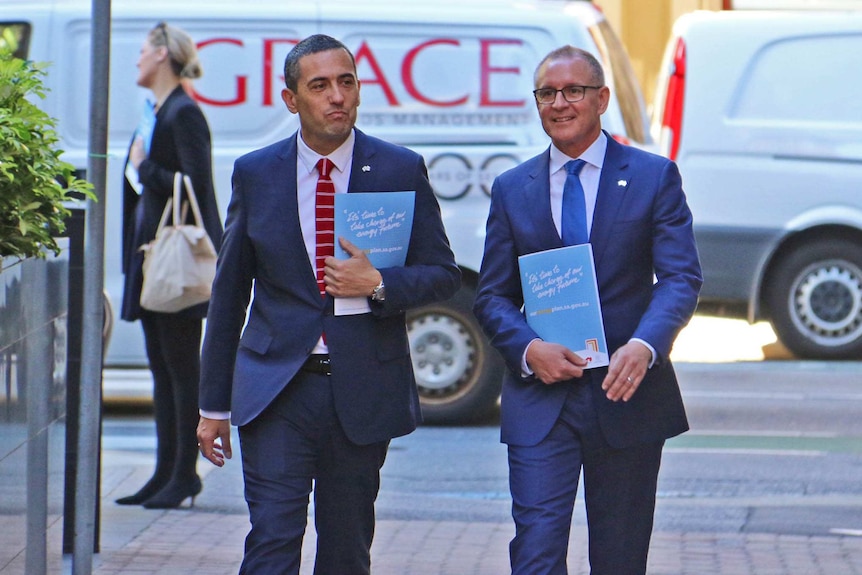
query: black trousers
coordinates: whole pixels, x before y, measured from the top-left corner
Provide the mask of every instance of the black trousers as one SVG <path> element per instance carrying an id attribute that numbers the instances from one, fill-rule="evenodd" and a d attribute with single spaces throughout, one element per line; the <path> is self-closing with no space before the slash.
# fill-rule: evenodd
<path id="1" fill-rule="evenodd" d="M 370 550 L 375 526 L 374 507 L 380 484 L 380 471 L 387 453 L 389 441 L 365 445 L 354 444 L 345 435 L 334 409 L 330 377 L 301 371 L 273 403 L 255 420 L 239 429 L 245 485 L 245 495 L 249 508 L 251 529 L 246 539 L 241 574 L 294 575 L 299 574 L 302 542 L 307 523 L 309 495 L 314 487 L 314 516 L 317 535 L 317 548 L 314 575 L 366 575 L 370 573 Z"/>
<path id="2" fill-rule="evenodd" d="M 149 364 L 154 380 L 153 403 L 157 442 L 156 467 L 153 478 L 161 484 L 166 484 L 170 481 L 189 482 L 196 476 L 196 465 L 198 454 L 196 430 L 199 419 L 198 408 L 200 370 L 200 350 L 202 323 L 200 319 L 191 319 L 171 314 L 145 314 L 141 319 Z"/>

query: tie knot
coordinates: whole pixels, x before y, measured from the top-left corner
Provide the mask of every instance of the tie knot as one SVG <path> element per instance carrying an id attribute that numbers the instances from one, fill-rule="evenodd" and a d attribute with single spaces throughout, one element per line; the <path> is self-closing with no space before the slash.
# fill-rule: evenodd
<path id="1" fill-rule="evenodd" d="M 569 175 L 578 175 L 581 170 L 586 163 L 585 160 L 579 159 L 569 161 L 565 165 L 565 169 Z"/>
<path id="2" fill-rule="evenodd" d="M 332 169 L 334 165 L 332 161 L 327 158 L 322 158 L 317 162 L 316 166 L 320 176 L 323 178 L 329 179 L 330 174 Z"/>

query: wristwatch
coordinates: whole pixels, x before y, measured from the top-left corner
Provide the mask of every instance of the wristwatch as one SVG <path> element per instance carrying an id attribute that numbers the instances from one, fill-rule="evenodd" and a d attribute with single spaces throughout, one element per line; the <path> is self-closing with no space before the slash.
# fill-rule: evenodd
<path id="1" fill-rule="evenodd" d="M 373 301 L 381 302 L 385 301 L 385 286 L 382 277 L 380 282 L 373 290 L 371 297 Z"/>

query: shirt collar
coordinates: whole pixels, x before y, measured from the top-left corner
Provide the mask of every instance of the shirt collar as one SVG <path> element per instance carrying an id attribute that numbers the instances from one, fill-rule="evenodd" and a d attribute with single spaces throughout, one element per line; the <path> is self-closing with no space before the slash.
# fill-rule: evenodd
<path id="1" fill-rule="evenodd" d="M 607 146 L 607 137 L 602 130 L 596 140 L 577 158 L 572 158 L 568 156 L 561 151 L 552 143 L 550 147 L 550 173 L 552 174 L 563 168 L 566 163 L 574 159 L 581 159 L 600 170 L 602 168 Z"/>
<path id="2" fill-rule="evenodd" d="M 330 159 L 338 170 L 343 173 L 349 165 L 352 157 L 355 140 L 355 131 L 351 130 L 346 140 L 337 148 L 327 156 L 323 156 L 311 149 L 303 140 L 300 131 L 297 138 L 297 154 L 300 161 L 308 173 L 315 171 L 318 160 L 324 157 Z"/>

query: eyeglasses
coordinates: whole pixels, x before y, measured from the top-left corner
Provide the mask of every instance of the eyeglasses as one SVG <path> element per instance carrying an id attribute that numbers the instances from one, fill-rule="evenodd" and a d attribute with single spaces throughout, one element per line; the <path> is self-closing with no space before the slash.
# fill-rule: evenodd
<path id="1" fill-rule="evenodd" d="M 584 99 L 587 89 L 599 89 L 603 86 L 589 86 L 571 85 L 561 89 L 547 88 L 540 88 L 533 91 L 534 96 L 538 104 L 546 105 L 554 103 L 558 92 L 562 93 L 565 100 L 570 103 L 578 102 Z"/>
<path id="2" fill-rule="evenodd" d="M 166 22 L 162 21 L 156 25 L 156 29 L 161 31 L 163 38 L 165 47 L 169 47 L 169 39 Z"/>

